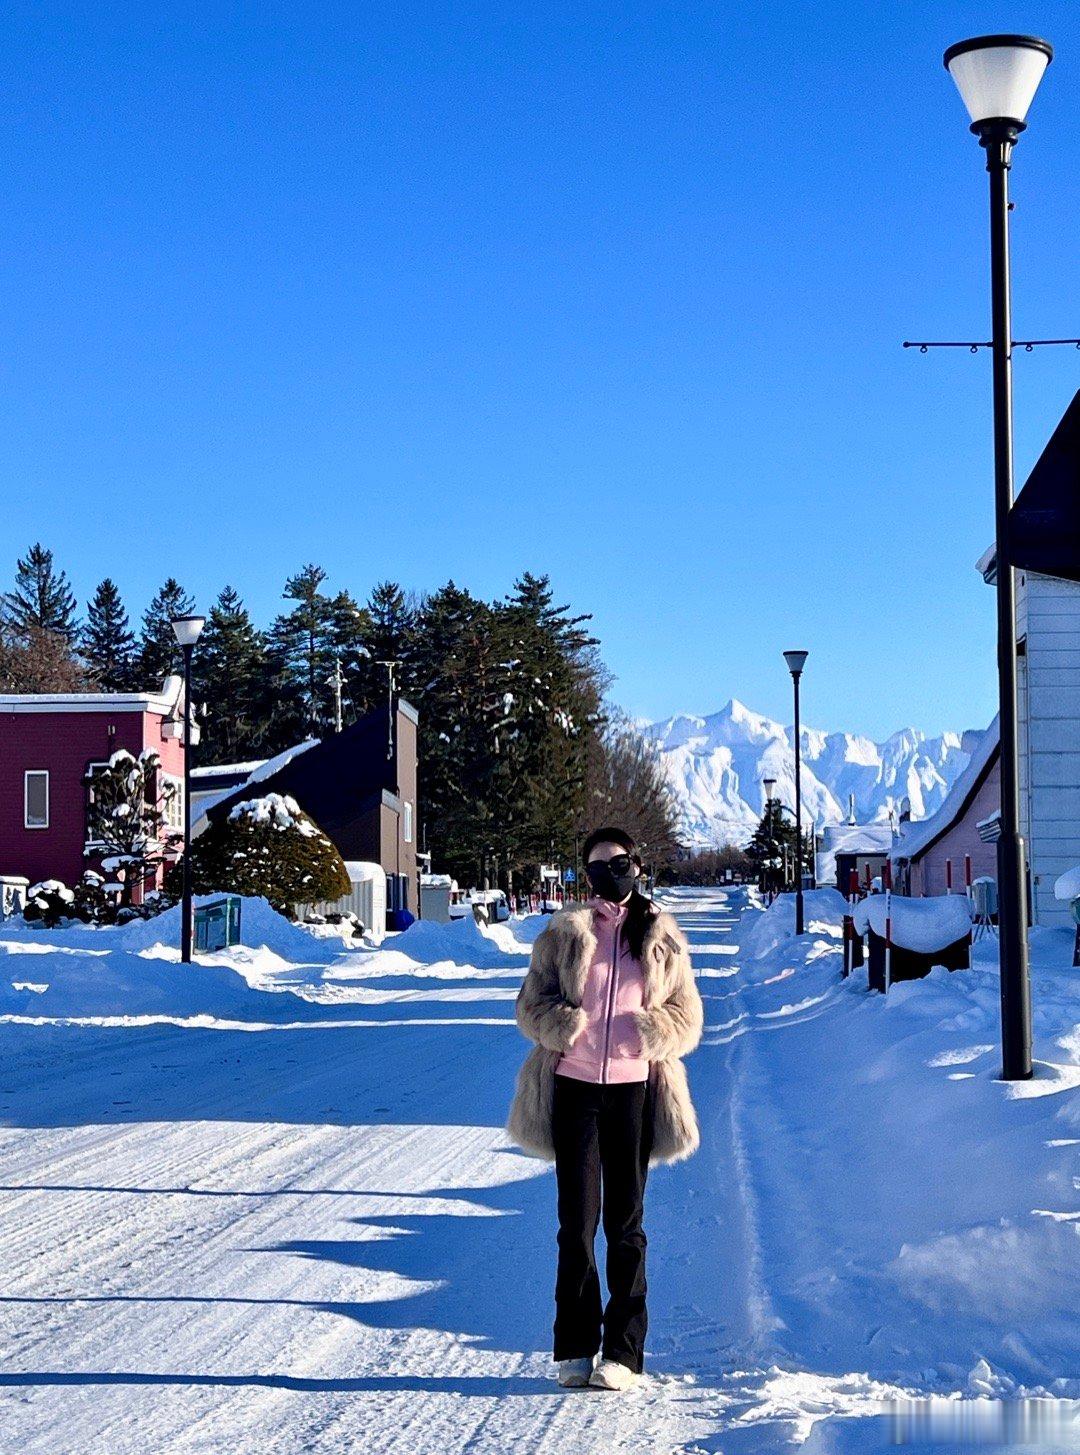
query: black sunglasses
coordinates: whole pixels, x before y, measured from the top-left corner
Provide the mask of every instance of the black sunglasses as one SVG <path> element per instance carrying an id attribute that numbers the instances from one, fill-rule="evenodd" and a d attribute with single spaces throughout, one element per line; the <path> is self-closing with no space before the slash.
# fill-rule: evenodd
<path id="1" fill-rule="evenodd" d="M 632 867 L 633 859 L 629 854 L 619 854 L 606 861 L 601 859 L 593 860 L 586 865 L 586 872 L 590 873 L 607 868 L 614 874 L 618 875 L 625 874 Z"/>

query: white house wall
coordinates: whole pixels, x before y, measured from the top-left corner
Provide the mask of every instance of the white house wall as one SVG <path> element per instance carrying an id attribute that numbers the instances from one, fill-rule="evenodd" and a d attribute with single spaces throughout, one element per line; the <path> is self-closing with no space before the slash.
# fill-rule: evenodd
<path id="1" fill-rule="evenodd" d="M 1027 841 L 1032 873 L 1033 917 L 1036 923 L 1047 925 L 1072 923 L 1067 905 L 1054 899 L 1054 879 L 1080 861 L 1080 584 L 1031 573 L 1017 573 L 1017 637 L 1026 637 L 1026 654 L 1019 659 L 1020 762 L 1022 830 Z"/>

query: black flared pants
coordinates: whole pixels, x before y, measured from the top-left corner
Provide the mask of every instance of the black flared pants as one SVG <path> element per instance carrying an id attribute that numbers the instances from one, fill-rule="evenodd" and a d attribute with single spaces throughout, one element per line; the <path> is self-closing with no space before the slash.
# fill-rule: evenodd
<path id="1" fill-rule="evenodd" d="M 588 1358 L 598 1352 L 641 1373 L 647 1324 L 646 1295 L 646 1236 L 642 1225 L 644 1194 L 653 1134 L 653 1092 L 650 1083 L 598 1084 L 555 1075 L 553 1123 L 559 1222 L 554 1334 L 554 1360 Z M 594 1242 L 601 1216 L 607 1245 L 606 1276 L 609 1298 L 603 1311 Z"/>

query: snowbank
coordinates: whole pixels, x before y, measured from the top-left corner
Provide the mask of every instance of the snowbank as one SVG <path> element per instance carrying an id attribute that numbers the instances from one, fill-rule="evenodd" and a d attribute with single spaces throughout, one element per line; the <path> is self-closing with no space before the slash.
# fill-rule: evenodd
<path id="1" fill-rule="evenodd" d="M 1080 864 L 1060 875 L 1055 882 L 1054 890 L 1056 899 L 1068 902 L 1080 897 Z"/>
<path id="2" fill-rule="evenodd" d="M 893 945 L 918 953 L 931 954 L 942 950 L 969 935 L 972 919 L 971 904 L 967 897 L 959 895 L 919 898 L 914 898 L 893 894 L 891 898 L 891 932 Z M 864 936 L 870 928 L 879 938 L 885 935 L 886 895 L 880 894 L 867 897 L 856 906 L 853 917 L 857 932 Z"/>
<path id="3" fill-rule="evenodd" d="M 795 893 L 783 893 L 755 920 L 745 928 L 740 944 L 740 952 L 744 958 L 756 958 L 768 954 L 795 935 Z M 841 935 L 843 918 L 846 912 L 846 901 L 834 887 L 804 891 L 804 923 L 808 934 L 836 938 Z"/>
<path id="4" fill-rule="evenodd" d="M 418 919 L 401 933 L 387 937 L 383 944 L 384 949 L 398 952 L 419 964 L 428 964 L 448 960 L 461 965 L 529 954 L 532 940 L 548 923 L 545 917 L 537 915 L 499 924 L 480 926 L 470 914 L 462 918 L 446 923 Z"/>
<path id="5" fill-rule="evenodd" d="M 240 938 L 243 945 L 268 948 L 285 959 L 303 962 L 327 959 L 340 952 L 338 941 L 328 945 L 302 927 L 290 921 L 274 909 L 263 896 L 241 896 Z M 123 927 L 101 927 L 89 931 L 94 937 L 89 943 L 99 948 L 113 936 L 120 948 L 133 951 L 179 950 L 181 927 L 181 906 L 177 904 L 154 919 L 134 921 Z M 194 895 L 195 907 L 217 901 L 224 896 L 220 893 Z"/>
<path id="6" fill-rule="evenodd" d="M 191 964 L 119 949 L 83 951 L 56 942 L 31 945 L 4 940 L 0 940 L 0 1015 L 59 1018 L 160 1016 L 291 1022 L 303 1015 L 304 1003 L 292 994 L 256 989 L 231 963 Z"/>

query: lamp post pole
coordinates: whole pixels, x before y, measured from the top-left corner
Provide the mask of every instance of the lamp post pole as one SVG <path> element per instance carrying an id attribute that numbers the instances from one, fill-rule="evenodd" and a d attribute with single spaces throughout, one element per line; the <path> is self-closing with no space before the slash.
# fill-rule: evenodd
<path id="1" fill-rule="evenodd" d="M 794 702 L 795 770 L 795 821 L 796 843 L 796 900 L 795 935 L 803 935 L 805 926 L 802 865 L 803 861 L 802 845 L 801 754 L 800 700 L 800 679 L 808 653 L 807 651 L 785 651 L 784 656 L 793 680 Z"/>
<path id="2" fill-rule="evenodd" d="M 1013 502 L 1012 340 L 1008 181 L 1013 146 L 1024 128 L 1027 111 L 1052 55 L 1051 46 L 1036 37 L 994 34 L 961 42 L 945 51 L 944 63 L 957 85 L 971 118 L 971 129 L 984 149 L 989 177 L 996 578 L 997 654 L 999 687 L 1001 835 L 997 848 L 998 866 L 1000 982 L 1003 1079 L 1022 1080 L 1032 1076 L 1031 1002 L 1027 936 L 1027 882 L 1025 850 L 1020 830 L 1015 594 L 1015 577 L 1009 554 L 1008 524 Z"/>
<path id="3" fill-rule="evenodd" d="M 190 792 L 192 721 L 191 684 L 193 649 L 205 624 L 205 617 L 194 615 L 186 615 L 172 619 L 172 627 L 183 654 L 184 723 L 184 776 L 183 804 L 184 846 L 182 880 L 181 963 L 191 963 L 193 935 Z"/>
<path id="4" fill-rule="evenodd" d="M 184 854 L 183 861 L 181 955 L 181 963 L 191 963 L 193 934 L 190 793 L 191 753 L 191 675 L 193 643 L 183 645 L 185 707 L 184 714 Z"/>
<path id="5" fill-rule="evenodd" d="M 997 644 L 999 697 L 1002 837 L 997 845 L 1000 913 L 1000 979 L 1003 1074 L 1005 1079 L 1027 1079 L 1032 1075 L 1030 974 L 1028 960 L 1025 850 L 1020 831 L 1017 678 L 1015 642 L 1015 574 L 1008 557 L 1007 523 L 1013 500 L 1013 436 L 1008 178 L 1015 132 L 1004 128 L 982 134 L 990 180 L 993 416 L 995 493 Z"/>

